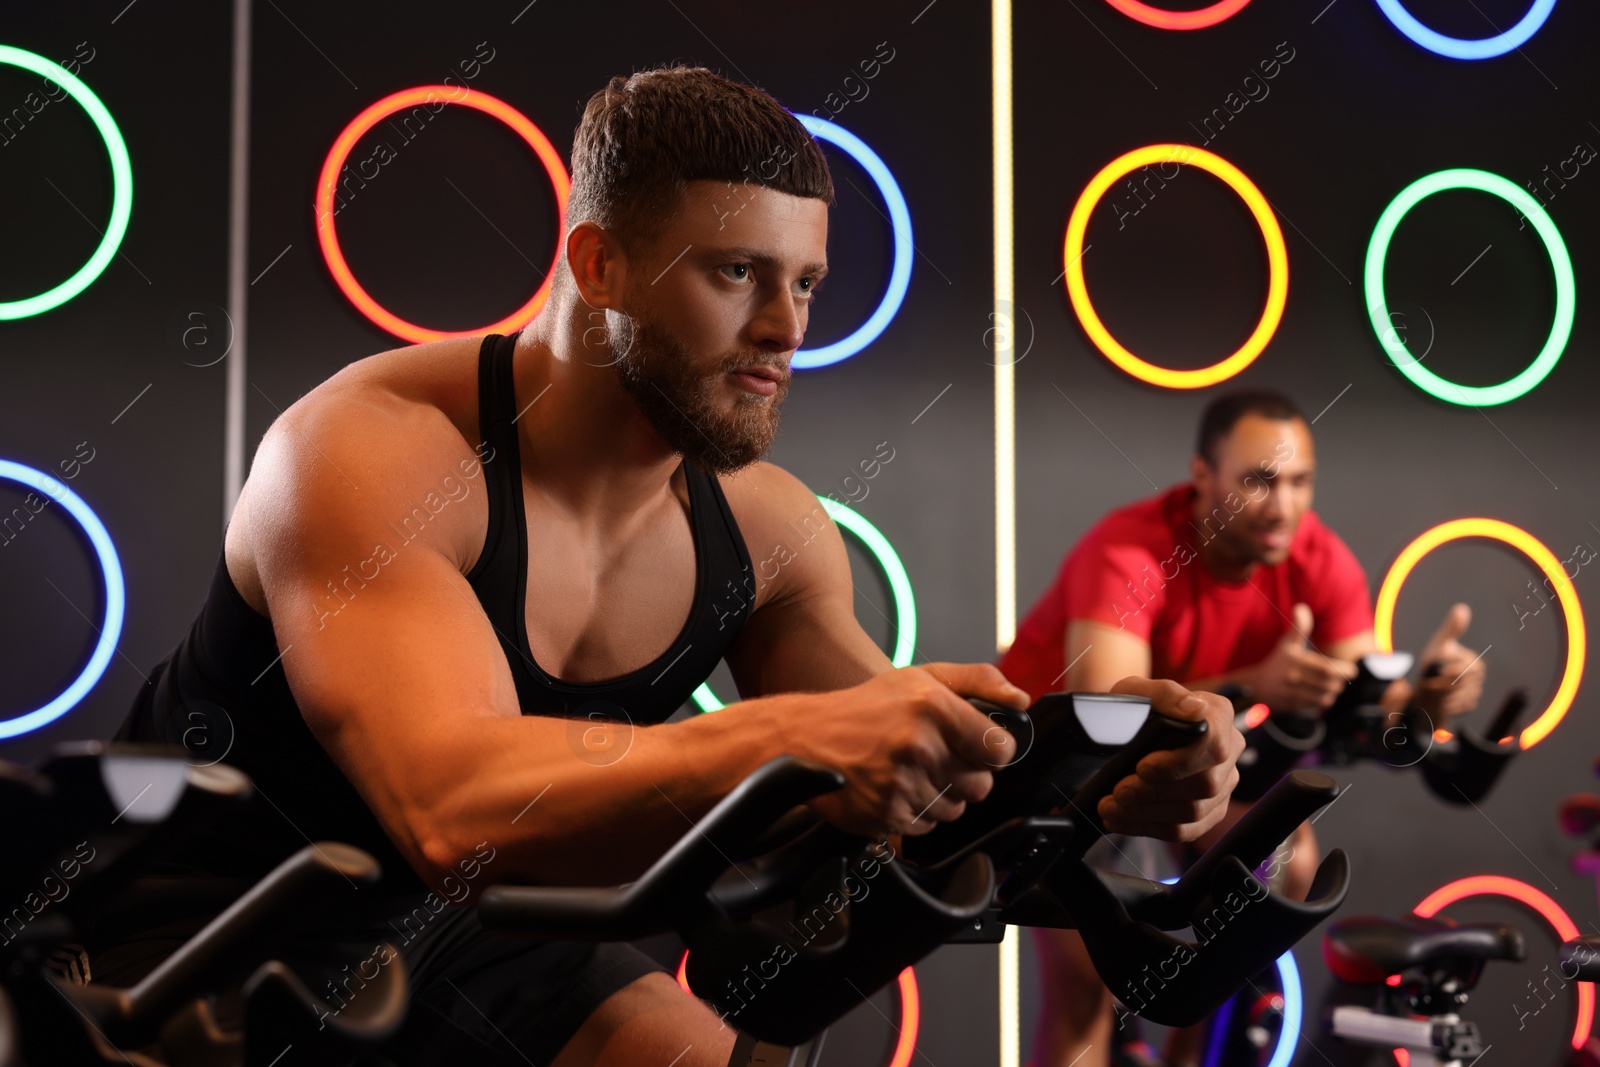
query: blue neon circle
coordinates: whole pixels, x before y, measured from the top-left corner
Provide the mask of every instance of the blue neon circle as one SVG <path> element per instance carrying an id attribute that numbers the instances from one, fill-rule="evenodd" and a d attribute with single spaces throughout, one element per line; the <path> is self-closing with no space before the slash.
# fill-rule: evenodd
<path id="1" fill-rule="evenodd" d="M 99 639 L 85 668 L 62 693 L 41 708 L 0 722 L 0 739 L 14 737 L 46 725 L 64 714 L 82 700 L 103 674 L 115 649 L 124 621 L 125 593 L 120 561 L 107 531 L 90 507 L 75 493 L 50 475 L 15 462 L 0 460 L 0 478 L 22 483 L 60 503 L 79 523 L 95 548 L 106 589 L 106 612 Z"/>
<path id="2" fill-rule="evenodd" d="M 1266 1067 L 1288 1067 L 1296 1049 L 1303 1021 L 1303 991 L 1297 965 L 1292 950 L 1286 950 L 1276 961 L 1284 1002 L 1283 1019 L 1275 1049 Z M 1219 1062 L 1225 1036 L 1223 1032 L 1231 1021 L 1230 1015 L 1236 1008 L 1241 994 L 1234 995 L 1212 1018 L 1212 1032 L 1208 1040 L 1204 1061 L 1205 1067 L 1226 1067 Z M 1170 883 L 1177 879 L 1162 879 Z"/>
<path id="3" fill-rule="evenodd" d="M 1541 28 L 1554 7 L 1555 0 L 1535 0 L 1523 18 L 1508 30 L 1495 36 L 1481 39 L 1464 39 L 1445 36 L 1424 25 L 1404 8 L 1400 0 L 1377 0 L 1379 7 L 1395 26 L 1414 42 L 1440 55 L 1463 60 L 1475 60 L 1495 57 L 1517 48 Z"/>
<path id="4" fill-rule="evenodd" d="M 1284 1002 L 1283 1019 L 1277 1044 L 1267 1067 L 1288 1067 L 1295 1051 L 1303 1020 L 1304 1001 L 1302 985 L 1296 961 L 1290 948 L 1276 960 Z M 1207 1051 L 1206 1067 L 1215 1067 L 1214 1062 L 1220 1046 L 1216 1040 L 1220 1035 L 1214 1034 Z M 1178 876 L 1160 879 L 1164 884 L 1172 884 L 1178 881 Z M 1213 1017 L 1214 1025 L 1226 1015 L 1225 1010 Z"/>
<path id="5" fill-rule="evenodd" d="M 865 323 L 844 339 L 816 349 L 800 349 L 791 360 L 791 367 L 803 369 L 830 365 L 856 354 L 879 336 L 897 312 L 908 289 L 913 253 L 911 224 L 908 208 L 898 185 L 883 160 L 855 135 L 829 120 L 802 115 L 796 117 L 815 138 L 832 143 L 852 157 L 873 179 L 888 208 L 893 233 L 894 249 L 890 280 L 882 301 Z"/>
<path id="6" fill-rule="evenodd" d="M 1303 1020 L 1303 994 L 1299 972 L 1291 950 L 1287 950 L 1277 959 L 1277 967 L 1280 977 L 1284 1002 L 1284 1016 L 1277 1045 L 1267 1067 L 1288 1067 L 1295 1051 Z"/>

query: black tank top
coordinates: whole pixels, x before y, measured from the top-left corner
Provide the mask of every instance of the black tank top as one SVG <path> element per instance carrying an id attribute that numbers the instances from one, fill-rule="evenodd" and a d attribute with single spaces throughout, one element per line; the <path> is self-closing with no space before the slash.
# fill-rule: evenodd
<path id="1" fill-rule="evenodd" d="M 151 671 L 116 739 L 181 744 L 197 763 L 221 760 L 249 774 L 263 798 L 238 822 L 197 835 L 171 865 L 176 870 L 254 879 L 309 841 L 337 840 L 371 851 L 385 867 L 385 887 L 403 892 L 421 885 L 356 791 L 310 732 L 289 689 L 271 621 L 253 610 L 233 584 L 220 551 L 207 599 L 183 641 Z M 481 556 L 467 577 L 498 637 L 514 680 L 522 713 L 659 724 L 674 714 L 709 676 L 747 618 L 754 589 L 750 556 L 717 479 L 685 461 L 696 569 L 694 597 L 688 618 L 673 644 L 652 663 L 611 680 L 589 683 L 563 682 L 540 669 L 529 650 L 524 609 L 529 553 L 515 421 L 519 412 L 512 385 L 513 334 L 485 336 L 479 354 L 479 425 L 488 448 L 480 447 L 489 499 L 487 532 Z"/>

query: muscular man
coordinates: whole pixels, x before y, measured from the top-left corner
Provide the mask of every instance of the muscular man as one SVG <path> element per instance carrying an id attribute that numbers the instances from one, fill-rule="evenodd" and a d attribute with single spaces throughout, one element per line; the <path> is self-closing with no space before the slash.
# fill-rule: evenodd
<path id="1" fill-rule="evenodd" d="M 848 784 L 811 805 L 834 825 L 877 837 L 925 832 L 985 795 L 1014 748 L 964 697 L 1027 704 L 992 665 L 939 663 L 897 670 L 856 623 L 844 544 L 813 496 L 794 476 L 759 460 L 771 444 L 814 292 L 826 272 L 827 210 L 834 192 L 822 152 L 798 121 L 765 94 L 699 69 L 672 68 L 616 79 L 589 101 L 574 141 L 569 224 L 548 306 L 521 333 L 416 345 L 357 361 L 295 403 L 265 434 L 229 526 L 207 600 L 191 631 L 140 695 L 121 736 L 178 742 L 204 718 L 213 743 L 261 787 L 256 825 L 214 835 L 184 857 L 191 870 L 248 879 L 308 840 L 347 840 L 384 860 L 387 896 L 323 938 L 369 960 L 378 937 L 396 944 L 409 967 L 413 997 L 404 1031 L 383 1053 L 396 1063 L 724 1066 L 734 1033 L 645 956 L 625 945 L 535 944 L 485 935 L 470 904 L 487 883 L 606 884 L 630 881 L 752 770 L 786 752 L 841 770 Z M 1181 752 L 1152 755 L 1102 808 L 1112 826 L 1194 838 L 1223 815 L 1241 742 L 1225 702 L 1169 683 L 1126 681 L 1165 713 L 1210 721 L 1208 738 Z M 154 927 L 90 955 L 98 977 L 135 973 L 176 928 Z M 725 657 L 744 702 L 714 714 L 665 722 Z M 815 532 L 808 544 L 792 545 L 794 523 Z M 362 994 L 344 981 L 335 1008 Z"/>
<path id="2" fill-rule="evenodd" d="M 1211 691 L 1229 684 L 1242 688 L 1244 701 L 1287 711 L 1326 710 L 1356 672 L 1354 660 L 1376 649 L 1367 579 L 1351 551 L 1311 510 L 1316 464 L 1309 424 L 1291 401 L 1275 392 L 1247 391 L 1220 396 L 1204 410 L 1189 481 L 1108 514 L 1067 554 L 1052 585 L 1033 606 L 1000 664 L 1003 674 L 1034 696 L 1054 690 L 1093 691 L 1128 675 L 1171 678 L 1194 690 Z M 1113 1046 L 1129 1036 L 1113 1027 L 1111 994 L 1095 977 L 1076 933 L 1038 930 L 1045 1001 L 1035 1043 L 1034 1067 L 1102 1067 L 1113 1062 Z M 1471 620 L 1468 605 L 1456 604 L 1420 654 L 1419 663 L 1441 663 L 1443 671 L 1415 687 L 1399 680 L 1386 691 L 1383 704 L 1396 713 L 1413 701 L 1439 725 L 1476 705 L 1483 682 L 1483 662 L 1457 641 Z M 1316 866 L 1316 846 L 1308 825 L 1297 834 L 1287 860 L 1288 893 L 1303 900 Z M 1166 1052 L 1175 1066 L 1199 1062 L 1193 1033 L 1175 1035 Z M 1216 835 L 1244 808 L 1236 803 Z"/>

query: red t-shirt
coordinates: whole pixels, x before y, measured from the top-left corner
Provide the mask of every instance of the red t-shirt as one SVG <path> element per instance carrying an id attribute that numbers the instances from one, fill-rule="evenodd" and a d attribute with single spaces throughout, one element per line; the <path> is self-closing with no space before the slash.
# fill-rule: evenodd
<path id="1" fill-rule="evenodd" d="M 1219 581 L 1203 566 L 1196 548 L 1215 535 L 1216 522 L 1196 526 L 1193 516 L 1196 489 L 1185 483 L 1107 514 L 1065 557 L 1056 579 L 1032 607 L 998 666 L 1007 677 L 1035 698 L 1064 687 L 1066 629 L 1070 620 L 1090 620 L 1123 629 L 1149 643 L 1152 655 L 1151 677 L 1188 682 L 1261 662 L 1291 627 L 1293 604 L 1305 602 L 1314 618 L 1313 645 L 1323 647 L 1372 628 L 1373 618 L 1366 576 L 1350 549 L 1309 510 L 1303 515 L 1284 563 L 1258 564 L 1247 581 Z"/>

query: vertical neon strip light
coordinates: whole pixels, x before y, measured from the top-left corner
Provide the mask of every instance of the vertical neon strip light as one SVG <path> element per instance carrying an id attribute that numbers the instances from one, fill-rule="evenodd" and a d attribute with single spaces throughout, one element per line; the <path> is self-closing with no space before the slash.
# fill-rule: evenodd
<path id="1" fill-rule="evenodd" d="M 996 621 L 997 648 L 1004 651 L 1014 640 L 1016 621 L 1014 370 L 1014 296 L 1012 84 L 1012 0 L 992 0 L 993 181 L 995 376 L 995 487 Z M 999 948 L 999 1067 L 1020 1067 L 1019 975 L 1019 937 L 1016 927 L 1008 927 Z"/>
<path id="2" fill-rule="evenodd" d="M 995 420 L 997 650 L 1004 651 L 1014 640 L 1016 621 L 1014 373 L 1014 316 L 1013 178 L 1011 0 L 994 0 L 992 21 L 994 254 Z"/>
<path id="3" fill-rule="evenodd" d="M 224 432 L 224 488 L 222 526 L 226 528 L 242 489 L 245 473 L 245 395 L 248 316 L 247 311 L 246 259 L 248 243 L 248 191 L 252 0 L 234 0 L 232 111 L 231 115 L 229 233 L 227 297 L 231 344 L 226 379 Z"/>

